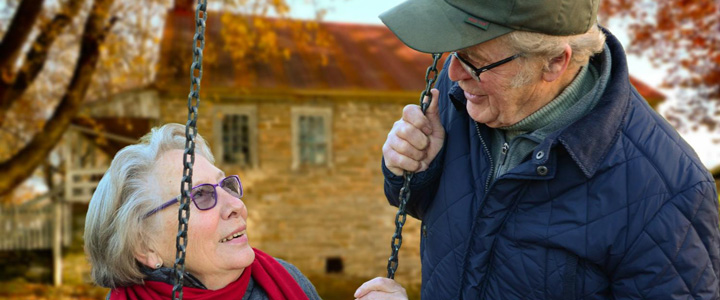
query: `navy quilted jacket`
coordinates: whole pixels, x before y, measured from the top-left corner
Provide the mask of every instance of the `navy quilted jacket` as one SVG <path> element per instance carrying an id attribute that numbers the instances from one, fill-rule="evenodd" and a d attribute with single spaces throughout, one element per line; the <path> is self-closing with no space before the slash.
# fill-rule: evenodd
<path id="1" fill-rule="evenodd" d="M 437 86 L 440 91 L 440 116 L 447 134 L 444 147 L 427 171 L 416 174 L 411 186 L 413 195 L 408 204 L 409 214 L 421 220 L 422 298 L 426 300 L 447 299 L 720 299 L 720 236 L 718 218 L 718 199 L 714 182 L 691 148 L 662 117 L 656 114 L 630 84 L 624 51 L 616 38 L 606 31 L 612 61 L 610 80 L 599 102 L 589 114 L 570 126 L 552 134 L 535 148 L 531 156 L 518 166 L 490 183 L 489 178 L 491 168 L 489 128 L 468 118 L 462 92 L 442 71 Z M 402 178 L 395 176 L 384 167 L 385 191 L 391 204 L 396 205 Z"/>

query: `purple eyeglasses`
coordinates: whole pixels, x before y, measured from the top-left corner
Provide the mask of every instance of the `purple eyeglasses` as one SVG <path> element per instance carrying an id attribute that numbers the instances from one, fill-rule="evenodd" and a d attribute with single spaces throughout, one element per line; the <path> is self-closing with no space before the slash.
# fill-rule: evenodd
<path id="1" fill-rule="evenodd" d="M 208 210 L 214 208 L 217 203 L 217 192 L 216 188 L 219 186 L 231 195 L 239 199 L 243 196 L 243 189 L 239 177 L 236 175 L 232 175 L 222 179 L 218 184 L 211 184 L 207 183 L 198 185 L 191 189 L 191 200 L 199 210 Z M 160 206 L 152 210 L 145 215 L 144 219 L 178 202 L 181 196 L 178 196 L 164 203 Z"/>

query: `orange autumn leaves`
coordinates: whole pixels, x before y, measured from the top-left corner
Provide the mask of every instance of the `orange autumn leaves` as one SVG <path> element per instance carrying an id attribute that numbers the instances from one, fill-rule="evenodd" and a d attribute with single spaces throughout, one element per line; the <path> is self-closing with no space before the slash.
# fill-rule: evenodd
<path id="1" fill-rule="evenodd" d="M 677 127 L 705 125 L 713 131 L 719 123 L 720 114 L 720 3 L 713 0 L 672 0 L 660 1 L 638 0 L 605 0 L 601 2 L 601 15 L 610 18 L 623 18 L 629 25 L 629 36 L 631 41 L 628 52 L 649 57 L 653 63 L 669 66 L 669 74 L 663 83 L 667 87 L 677 87 L 692 91 L 689 96 L 681 99 L 679 105 L 672 107 L 666 117 Z"/>

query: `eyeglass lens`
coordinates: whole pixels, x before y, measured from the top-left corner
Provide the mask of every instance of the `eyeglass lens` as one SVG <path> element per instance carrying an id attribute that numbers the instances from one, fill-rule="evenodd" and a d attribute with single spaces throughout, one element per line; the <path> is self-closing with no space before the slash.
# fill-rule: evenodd
<path id="1" fill-rule="evenodd" d="M 457 59 L 463 69 L 474 78 L 474 79 L 479 81 L 479 77 L 474 68 L 468 65 L 468 63 L 462 58 L 461 58 L 459 53 L 456 52 L 452 54 L 457 58 Z"/>
<path id="2" fill-rule="evenodd" d="M 192 190 L 192 198 L 198 208 L 198 209 L 205 210 L 213 208 L 216 205 L 217 197 L 215 185 L 209 184 L 204 184 L 196 187 Z M 234 176 L 231 176 L 226 178 L 219 184 L 221 188 L 227 192 L 232 196 L 238 198 L 242 198 L 242 190 L 238 178 Z"/>
<path id="3" fill-rule="evenodd" d="M 221 182 L 221 187 L 231 195 L 237 198 L 241 198 L 242 196 L 242 189 L 240 185 L 240 183 L 237 177 L 233 176 L 229 177 L 228 177 Z"/>

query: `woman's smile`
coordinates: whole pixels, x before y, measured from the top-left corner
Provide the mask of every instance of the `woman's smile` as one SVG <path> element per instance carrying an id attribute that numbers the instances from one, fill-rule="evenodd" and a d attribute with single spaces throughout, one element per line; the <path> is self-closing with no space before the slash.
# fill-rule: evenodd
<path id="1" fill-rule="evenodd" d="M 227 244 L 246 244 L 248 240 L 247 237 L 246 232 L 247 231 L 243 230 L 242 231 L 232 234 L 220 240 L 220 243 Z"/>

